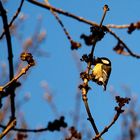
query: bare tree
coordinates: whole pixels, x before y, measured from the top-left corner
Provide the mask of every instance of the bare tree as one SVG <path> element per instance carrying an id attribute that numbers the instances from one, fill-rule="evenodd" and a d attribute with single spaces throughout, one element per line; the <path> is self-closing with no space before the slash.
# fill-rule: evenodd
<path id="1" fill-rule="evenodd" d="M 7 69 L 3 67 L 3 72 L 1 72 L 1 77 L 5 77 L 9 76 L 9 79 L 0 82 L 4 85 L 0 87 L 0 105 L 1 109 L 0 126 L 2 129 L 0 136 L 0 140 L 4 137 L 8 139 L 13 139 L 17 140 L 28 139 L 29 133 L 37 133 L 46 132 L 61 131 L 62 135 L 65 140 L 80 139 L 84 139 L 84 133 L 86 134 L 88 139 L 98 140 L 102 140 L 104 134 L 108 132 L 118 119 L 121 114 L 125 112 L 124 108 L 126 104 L 129 104 L 131 97 L 122 97 L 117 94 L 114 101 L 118 104 L 112 110 L 116 109 L 114 116 L 106 126 L 100 131 L 95 120 L 97 120 L 92 113 L 93 108 L 89 104 L 88 97 L 89 91 L 95 91 L 92 87 L 93 83 L 103 87 L 103 90 L 106 91 L 108 82 L 111 76 L 112 66 L 112 62 L 108 57 L 104 57 L 96 56 L 95 52 L 97 43 L 102 41 L 108 32 L 117 42 L 116 46 L 112 49 L 118 54 L 123 55 L 127 57 L 129 56 L 135 59 L 140 59 L 140 54 L 133 52 L 130 48 L 112 29 L 127 29 L 128 34 L 132 34 L 132 32 L 140 28 L 140 21 L 124 25 L 118 25 L 110 24 L 104 25 L 104 21 L 108 13 L 109 9 L 109 5 L 104 5 L 103 10 L 103 14 L 99 23 L 89 20 L 53 6 L 46 0 L 42 2 L 37 1 L 33 0 L 21 0 L 17 9 L 15 13 L 10 20 L 9 20 L 5 5 L 8 1 L 0 1 L 0 8 L 1 22 L 3 26 L 0 37 L 1 42 L 6 42 L 8 59 L 8 73 L 4 73 L 5 69 Z M 78 87 L 76 97 L 75 114 L 72 114 L 73 118 L 73 124 L 68 125 L 68 122 L 65 121 L 65 114 L 61 115 L 60 114 L 55 101 L 53 93 L 46 82 L 42 82 L 42 86 L 45 91 L 45 95 L 44 97 L 47 102 L 55 115 L 56 119 L 51 119 L 46 126 L 36 129 L 31 129 L 27 127 L 28 123 L 24 120 L 24 116 L 21 120 L 21 128 L 15 125 L 18 120 L 19 122 L 19 116 L 15 114 L 20 110 L 21 105 L 28 101 L 28 97 L 25 97 L 20 103 L 16 98 L 18 91 L 18 87 L 22 87 L 26 78 L 28 78 L 30 70 L 36 67 L 36 62 L 33 56 L 45 56 L 49 57 L 48 53 L 41 50 L 40 46 L 46 38 L 46 32 L 41 30 L 42 24 L 41 26 L 42 19 L 38 17 L 37 23 L 31 23 L 36 24 L 36 28 L 33 35 L 24 41 L 21 49 L 20 54 L 16 54 L 18 58 L 15 63 L 13 59 L 14 49 L 14 43 L 12 40 L 12 36 L 15 36 L 20 43 L 22 37 L 17 33 L 23 29 L 18 28 L 23 21 L 23 25 L 25 16 L 22 13 L 22 9 L 25 5 L 36 6 L 36 9 L 44 9 L 44 13 L 50 12 L 56 20 L 58 24 L 62 29 L 69 42 L 71 47 L 67 49 L 72 52 L 81 80 L 77 86 Z M 129 127 L 128 135 L 122 135 L 122 140 L 128 139 L 132 140 L 136 139 L 139 126 L 138 123 L 138 115 L 131 104 L 130 110 L 124 115 L 124 127 L 130 126 Z M 89 27 L 88 35 L 81 33 L 80 37 L 84 42 L 86 44 L 82 44 L 74 39 L 75 37 L 70 34 L 70 29 L 72 28 L 67 28 L 62 20 L 60 15 L 70 18 L 75 21 L 81 22 Z M 80 114 L 81 98 L 84 104 L 87 115 L 87 120 L 89 121 L 94 132 L 86 130 L 85 132 L 79 131 L 77 125 L 80 120 Z M 80 56 L 76 52 L 84 46 L 87 46 L 88 53 L 82 52 L 82 56 L 78 57 Z M 126 116 L 130 116 L 133 122 L 126 122 Z M 63 77 L 63 73 L 59 73 L 56 67 L 56 72 Z M 48 71 L 49 67 L 44 69 L 44 71 Z M 87 67 L 86 68 L 82 68 L 81 64 Z M 6 123 L 9 114 L 11 116 Z M 52 78 L 58 78 L 53 75 L 52 74 Z M 31 88 L 33 86 L 28 86 Z M 38 137 L 39 140 L 39 134 Z"/>

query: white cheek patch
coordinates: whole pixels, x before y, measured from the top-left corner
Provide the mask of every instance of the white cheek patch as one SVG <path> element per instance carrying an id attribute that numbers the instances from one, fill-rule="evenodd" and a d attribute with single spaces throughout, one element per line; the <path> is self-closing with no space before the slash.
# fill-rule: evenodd
<path id="1" fill-rule="evenodd" d="M 107 60 L 103 60 L 101 61 L 105 64 L 109 64 L 110 62 Z"/>

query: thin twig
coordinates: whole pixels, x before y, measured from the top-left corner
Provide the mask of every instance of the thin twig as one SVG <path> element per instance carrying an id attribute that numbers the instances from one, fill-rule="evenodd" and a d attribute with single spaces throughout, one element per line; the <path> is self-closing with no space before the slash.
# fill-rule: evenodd
<path id="1" fill-rule="evenodd" d="M 10 27 L 8 28 L 10 28 L 15 20 L 19 14 L 21 10 L 24 0 L 21 0 L 21 2 L 18 9 L 17 10 L 15 14 L 10 22 L 8 26 Z M 0 34 L 0 39 L 2 39 L 5 33 L 5 29 L 1 35 Z"/>
<path id="2" fill-rule="evenodd" d="M 65 34 L 70 42 L 70 44 L 72 40 L 73 41 L 69 33 L 65 27 L 63 23 L 59 17 L 58 16 L 56 12 L 52 10 L 54 9 L 51 8 L 52 7 L 49 3 L 48 0 L 45 0 L 46 5 L 49 5 L 50 6 L 50 11 L 54 16 L 62 28 Z"/>
<path id="3" fill-rule="evenodd" d="M 82 17 L 80 17 L 66 11 L 64 11 L 61 9 L 56 8 L 52 6 L 41 3 L 34 0 L 26 0 L 29 2 L 40 7 L 50 10 L 51 9 L 55 12 L 60 13 L 58 14 L 62 14 L 68 17 L 70 17 L 76 20 L 87 24 L 93 26 L 98 26 L 98 27 L 100 26 L 96 23 L 86 19 Z M 124 44 L 124 46 L 128 52 L 129 52 L 131 56 L 136 58 L 140 58 L 140 55 L 133 53 L 125 43 L 111 30 L 109 29 L 112 28 L 127 28 L 131 25 L 126 24 L 128 25 L 117 25 L 109 24 L 105 26 L 110 34 L 119 41 L 121 41 L 122 44 Z"/>
<path id="4" fill-rule="evenodd" d="M 82 90 L 82 96 L 86 110 L 89 118 L 87 119 L 90 121 L 93 128 L 93 131 L 94 129 L 96 135 L 99 135 L 99 132 L 96 125 L 91 113 L 90 110 L 87 99 L 87 95 L 89 87 L 88 85 L 89 79 L 85 77 L 83 80 L 83 85 L 81 86 L 83 86 L 81 90 Z M 92 47 L 90 54 L 90 61 L 91 59 L 92 60 L 94 56 L 94 52 L 97 41 L 100 41 L 98 40 L 98 36 L 99 35 L 95 36 Z M 102 24 L 104 20 L 106 13 L 109 9 L 107 5 L 105 5 L 103 9 L 104 9 L 104 11 L 99 27 L 100 29 L 102 26 Z M 88 64 L 86 74 L 89 76 L 90 71 L 92 63 L 93 62 L 89 61 Z M 103 138 L 99 137 L 97 138 L 100 140 Z"/>
<path id="5" fill-rule="evenodd" d="M 0 139 L 2 139 L 13 127 L 14 129 L 14 127 L 16 124 L 16 119 L 15 119 L 11 121 L 10 121 L 6 127 L 4 127 L 4 129 L 2 133 L 0 135 Z"/>
<path id="6" fill-rule="evenodd" d="M 111 123 L 103 129 L 103 131 L 99 133 L 99 134 L 95 136 L 96 137 L 92 139 L 94 140 L 97 140 L 98 139 L 111 128 L 114 123 L 115 125 L 115 123 L 119 117 L 121 113 L 119 113 L 117 112 L 114 117 Z"/>
<path id="7" fill-rule="evenodd" d="M 35 133 L 40 132 L 49 131 L 47 127 L 43 128 L 37 129 L 30 129 L 16 128 L 12 128 L 11 131 L 25 132 L 31 132 Z M 6 126 L 0 124 L 1 129 L 2 128 L 6 128 Z"/>
<path id="8" fill-rule="evenodd" d="M 91 113 L 90 110 L 87 100 L 86 98 L 84 101 L 83 99 L 87 112 L 89 118 L 88 119 L 91 123 L 94 130 L 97 136 L 99 133 L 99 132 L 96 125 Z"/>
<path id="9" fill-rule="evenodd" d="M 139 21 L 135 23 L 126 24 L 120 25 L 111 24 L 107 24 L 106 27 L 110 28 L 123 29 L 128 29 L 132 24 L 134 29 L 136 28 L 139 29 L 139 27 L 140 21 Z"/>
<path id="10" fill-rule="evenodd" d="M 107 11 L 109 11 L 108 5 L 104 5 L 103 10 L 104 10 L 102 18 L 99 25 L 99 28 L 101 28 L 106 15 Z M 91 59 L 93 58 L 94 54 L 93 55 L 94 51 L 97 41 L 97 39 L 95 38 L 93 43 L 90 55 Z M 87 64 L 89 65 L 88 68 L 89 69 L 88 72 L 89 75 L 89 71 L 91 67 L 91 63 Z"/>
<path id="11" fill-rule="evenodd" d="M 82 93 L 82 97 L 86 110 L 88 116 L 88 120 L 89 120 L 93 128 L 93 130 L 94 130 L 96 135 L 100 134 L 99 133 L 99 132 L 96 125 L 91 113 L 90 110 L 87 100 L 88 100 L 87 97 L 88 90 L 89 88 L 88 84 L 88 80 L 89 79 L 85 78 L 83 80 L 82 88 L 81 89 Z M 88 71 L 87 72 L 88 74 Z"/>
<path id="12" fill-rule="evenodd" d="M 66 11 L 64 11 L 61 9 L 56 8 L 52 6 L 44 4 L 34 0 L 26 0 L 29 2 L 40 7 L 50 10 L 51 9 L 55 12 L 60 13 L 58 14 L 63 14 L 64 15 L 72 18 L 81 22 L 83 22 L 93 26 L 99 26 L 97 23 L 87 20 L 82 17 L 80 17 Z"/>
<path id="13" fill-rule="evenodd" d="M 0 86 L 0 91 L 2 91 L 6 88 L 10 86 L 10 85 L 16 81 L 24 74 L 26 74 L 27 70 L 31 67 L 31 65 L 27 65 L 24 69 L 23 67 L 22 69 L 18 75 L 16 76 L 11 80 L 3 86 Z"/>
<path id="14" fill-rule="evenodd" d="M 7 43 L 8 52 L 9 68 L 9 80 L 12 80 L 14 76 L 14 72 L 13 61 L 13 55 L 12 48 L 11 37 L 9 29 L 7 17 L 5 9 L 4 9 L 2 4 L 0 0 L 0 8 L 2 20 L 3 20 L 3 24 L 5 32 Z M 11 102 L 11 120 L 14 120 L 15 118 L 15 93 L 14 89 L 11 88 L 11 92 L 10 96 Z"/>
<path id="15" fill-rule="evenodd" d="M 96 135 L 99 135 L 99 132 L 94 120 L 94 118 L 93 118 L 88 104 L 87 99 L 88 101 L 87 97 L 87 93 L 88 91 L 85 87 L 89 86 L 88 85 L 88 81 L 85 77 L 83 85 L 86 86 L 81 89 L 82 91 L 82 97 L 86 110 L 88 116 L 88 120 L 89 120 L 93 128 L 93 130 L 94 130 Z M 102 140 L 102 138 L 100 137 L 97 138 L 100 140 Z"/>
<path id="16" fill-rule="evenodd" d="M 116 96 L 116 101 L 118 104 L 119 105 L 115 107 L 116 114 L 115 115 L 112 121 L 109 125 L 104 128 L 102 132 L 99 133 L 101 134 L 96 135 L 93 139 L 93 140 L 97 140 L 105 133 L 113 126 L 111 125 L 114 125 L 116 121 L 117 121 L 119 117 L 124 111 L 122 108 L 127 104 L 129 104 L 130 98 L 126 98 L 128 97 L 124 98 L 120 97 L 121 96 Z"/>
<path id="17" fill-rule="evenodd" d="M 104 5 L 103 9 L 104 11 L 101 21 L 99 27 L 103 26 L 102 25 L 107 12 L 108 11 L 109 11 L 108 5 Z"/>
<path id="18" fill-rule="evenodd" d="M 139 59 L 140 57 L 140 55 L 133 53 L 129 48 L 117 35 L 110 29 L 108 29 L 108 32 L 112 35 L 120 42 L 130 55 L 134 57 Z"/>
<path id="19" fill-rule="evenodd" d="M 66 119 L 62 116 L 61 115 L 60 119 L 56 119 L 52 122 L 48 122 L 48 125 L 46 127 L 37 129 L 30 129 L 24 128 L 26 129 L 22 128 L 12 128 L 12 130 L 20 132 L 35 132 L 36 134 L 36 132 L 51 131 L 51 132 L 56 131 L 60 131 L 61 128 L 66 128 L 67 126 L 67 124 L 64 119 Z M 0 127 L 3 128 L 7 128 L 7 127 L 1 124 L 0 123 Z"/>
<path id="20" fill-rule="evenodd" d="M 131 24 L 119 25 L 111 24 L 107 24 L 106 26 L 107 28 L 111 28 L 124 29 L 129 27 L 130 25 Z"/>

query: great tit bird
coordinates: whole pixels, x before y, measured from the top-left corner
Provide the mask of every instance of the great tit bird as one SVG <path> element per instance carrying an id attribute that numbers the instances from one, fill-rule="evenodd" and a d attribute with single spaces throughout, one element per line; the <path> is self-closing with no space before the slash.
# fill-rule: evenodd
<path id="1" fill-rule="evenodd" d="M 106 88 L 108 81 L 111 71 L 111 62 L 108 58 L 104 57 L 99 58 L 95 59 L 95 63 L 94 64 L 95 66 L 93 67 L 91 77 L 92 75 L 92 80 L 98 84 L 98 85 L 102 85 L 105 91 L 106 89 Z"/>

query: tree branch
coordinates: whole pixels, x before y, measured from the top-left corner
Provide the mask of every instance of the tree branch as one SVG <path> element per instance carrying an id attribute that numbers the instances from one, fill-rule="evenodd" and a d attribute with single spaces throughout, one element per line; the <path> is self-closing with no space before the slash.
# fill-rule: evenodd
<path id="1" fill-rule="evenodd" d="M 26 67 L 22 68 L 19 74 L 17 75 L 11 80 L 3 86 L 0 86 L 0 92 L 2 92 L 5 88 L 9 87 L 15 82 L 23 75 L 26 74 L 26 73 L 32 65 L 29 65 L 29 63 Z"/>
<path id="2" fill-rule="evenodd" d="M 21 10 L 24 0 L 21 0 L 21 2 L 18 9 L 17 10 L 11 21 L 8 26 L 9 26 L 9 29 L 13 23 L 18 16 Z M 1 35 L 0 34 L 0 39 L 2 39 L 5 33 L 5 29 Z"/>
<path id="3" fill-rule="evenodd" d="M 50 132 L 56 131 L 60 131 L 62 127 L 63 128 L 66 128 L 67 126 L 67 122 L 66 124 L 64 116 L 62 116 L 58 119 L 53 120 L 55 121 L 49 122 L 48 123 L 47 127 L 38 129 L 28 129 L 16 128 L 12 128 L 12 130 L 20 132 L 34 132 L 34 133 L 46 131 L 52 131 Z M 4 128 L 8 128 L 5 126 L 0 124 L 0 127 Z"/>
<path id="4" fill-rule="evenodd" d="M 86 110 L 89 118 L 88 119 L 91 123 L 94 130 L 97 136 L 99 133 L 99 132 L 96 125 L 91 113 L 90 110 L 88 103 L 86 98 L 83 99 L 85 106 Z"/>
<path id="5" fill-rule="evenodd" d="M 99 135 L 99 132 L 96 125 L 91 113 L 88 103 L 87 95 L 88 91 L 90 88 L 88 84 L 91 79 L 90 78 L 91 67 L 93 64 L 94 58 L 93 60 L 94 55 L 94 51 L 96 46 L 96 43 L 101 40 L 104 36 L 104 32 L 102 30 L 102 24 L 106 15 L 106 14 L 109 9 L 107 5 L 104 5 L 103 9 L 104 11 L 102 18 L 100 22 L 99 28 L 91 29 L 93 39 L 92 37 L 92 41 L 93 40 L 90 45 L 92 45 L 92 48 L 89 55 L 88 54 L 88 59 L 90 60 L 86 61 L 87 65 L 87 70 L 79 75 L 81 76 L 81 77 L 83 81 L 83 84 L 78 87 L 81 89 L 82 93 L 82 97 L 86 110 L 88 116 L 88 120 L 89 120 L 93 128 L 93 131 L 94 129 L 96 135 Z M 98 139 L 101 140 L 103 139 L 99 136 Z"/>
<path id="6" fill-rule="evenodd" d="M 0 2 L 0 6 L 1 16 L 3 21 L 4 31 L 5 29 L 5 34 L 7 42 L 8 53 L 9 67 L 9 80 L 12 80 L 14 76 L 13 60 L 13 57 L 12 46 L 10 33 L 8 23 L 6 12 L 3 6 L 1 0 Z M 15 94 L 14 89 L 11 88 L 11 92 L 10 96 L 11 102 L 11 120 L 14 120 L 15 118 Z"/>
<path id="7" fill-rule="evenodd" d="M 54 12 L 52 8 L 51 7 L 53 7 L 49 4 L 48 0 L 44 0 L 47 6 L 48 4 L 50 6 L 50 11 L 56 19 L 59 24 L 62 28 L 65 34 L 71 45 L 71 49 L 77 49 L 81 47 L 81 44 L 77 42 L 73 41 L 73 40 L 68 31 L 59 17 L 56 12 Z"/>
<path id="8" fill-rule="evenodd" d="M 140 21 L 139 21 L 135 23 L 125 24 L 121 25 L 109 24 L 105 26 L 109 28 L 123 29 L 127 28 L 140 29 Z M 131 28 L 131 26 L 132 26 L 132 27 Z"/>
<path id="9" fill-rule="evenodd" d="M 139 59 L 140 57 L 140 55 L 132 52 L 129 48 L 117 35 L 110 29 L 108 29 L 108 32 L 116 38 L 123 46 L 131 56 Z"/>
<path id="10" fill-rule="evenodd" d="M 40 132 L 48 131 L 48 127 L 44 128 L 36 129 L 28 129 L 18 128 L 14 128 L 10 129 L 13 131 L 24 132 L 31 132 L 35 133 Z M 2 128 L 6 128 L 6 126 L 0 124 L 1 129 Z"/>
<path id="11" fill-rule="evenodd" d="M 52 6 L 38 2 L 34 0 L 26 0 L 29 2 L 40 7 L 50 10 L 52 9 L 53 11 L 58 13 L 72 18 L 81 22 L 86 23 L 93 26 L 99 26 L 97 23 L 87 20 L 82 17 L 80 17 L 66 11 L 64 11 L 61 9 L 56 8 Z"/>
<path id="12" fill-rule="evenodd" d="M 4 126 L 4 130 L 0 135 L 0 139 L 2 139 L 13 127 L 14 129 L 14 127 L 16 124 L 16 119 L 12 120 L 11 120 L 5 128 Z"/>
<path id="13" fill-rule="evenodd" d="M 116 96 L 116 101 L 118 104 L 119 105 L 115 107 L 116 114 L 115 115 L 113 119 L 109 125 L 104 128 L 102 132 L 101 132 L 93 138 L 93 140 L 97 140 L 105 133 L 113 126 L 111 125 L 114 125 L 116 121 L 117 121 L 119 117 L 124 111 L 122 108 L 127 104 L 129 104 L 130 98 L 126 98 L 128 97 L 124 98 L 120 97 L 121 96 Z"/>
<path id="14" fill-rule="evenodd" d="M 38 2 L 34 0 L 26 0 L 29 2 L 40 7 L 50 10 L 52 9 L 53 11 L 58 13 L 61 14 L 62 14 L 69 17 L 81 22 L 85 23 L 92 26 L 98 26 L 98 27 L 100 26 L 96 23 L 89 20 L 87 20 L 82 17 L 80 17 L 66 11 L 64 11 L 61 9 L 56 8 L 52 6 Z M 129 52 L 131 56 L 136 58 L 140 58 L 140 55 L 133 53 L 125 43 L 109 28 L 127 28 L 131 25 L 117 25 L 109 24 L 103 27 L 106 27 L 107 31 L 113 36 L 124 45 L 125 49 Z"/>
<path id="15" fill-rule="evenodd" d="M 107 28 L 111 28 L 124 29 L 129 27 L 131 25 L 129 24 L 119 25 L 111 24 L 107 24 L 106 26 Z"/>

